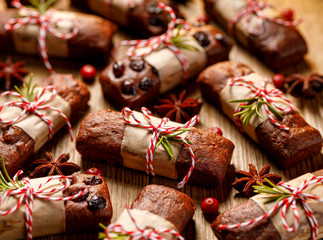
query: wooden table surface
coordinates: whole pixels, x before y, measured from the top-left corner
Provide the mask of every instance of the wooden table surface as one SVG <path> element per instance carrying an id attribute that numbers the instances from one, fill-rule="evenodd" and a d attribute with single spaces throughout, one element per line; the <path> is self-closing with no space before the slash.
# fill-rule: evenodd
<path id="1" fill-rule="evenodd" d="M 200 113 L 200 120 L 198 127 L 205 129 L 214 126 L 220 127 L 223 131 L 225 137 L 233 141 L 235 146 L 230 169 L 223 184 L 213 189 L 207 189 L 188 185 L 182 190 L 194 200 L 197 209 L 192 222 L 187 230 L 188 239 L 207 240 L 216 239 L 210 227 L 210 223 L 204 218 L 199 205 L 205 197 L 216 197 L 220 203 L 220 208 L 219 212 L 246 201 L 246 198 L 239 197 L 231 186 L 234 179 L 233 169 L 241 169 L 248 170 L 248 163 L 254 163 L 258 169 L 268 163 L 272 163 L 271 172 L 284 176 L 282 180 L 288 180 L 297 176 L 323 168 L 323 157 L 322 153 L 287 170 L 283 170 L 277 167 L 261 149 L 249 138 L 238 131 L 234 124 L 213 106 L 205 102 Z M 161 177 L 149 177 L 144 173 L 129 169 L 115 167 L 103 164 L 94 163 L 83 160 L 75 149 L 75 143 L 70 142 L 67 131 L 61 131 L 54 138 L 52 142 L 47 144 L 35 155 L 35 159 L 44 155 L 44 151 L 52 151 L 55 158 L 61 154 L 69 152 L 71 156 L 71 160 L 81 165 L 84 170 L 93 166 L 100 168 L 107 180 L 113 207 L 113 217 L 112 222 L 116 220 L 123 210 L 126 203 L 130 205 L 142 188 L 148 184 L 160 184 L 172 187 L 176 186 L 175 181 Z M 290 6 L 294 8 L 297 17 L 301 17 L 305 20 L 299 27 L 308 44 L 309 50 L 304 62 L 283 71 L 284 74 L 295 72 L 304 73 L 317 72 L 323 74 L 323 0 L 317 0 L 270 0 L 270 2 L 282 9 Z M 317 128 L 323 135 L 323 94 L 319 94 L 316 98 L 309 100 L 302 100 L 298 106 L 303 116 L 309 124 Z M 95 83 L 90 85 L 91 97 L 88 109 L 77 116 L 79 120 L 75 123 L 73 129 L 76 137 L 81 120 L 87 113 L 109 107 L 113 108 L 103 97 L 98 78 Z M 243 62 L 262 75 L 271 77 L 274 73 L 242 48 L 235 45 L 230 54 L 230 59 Z M 38 82 L 49 74 L 38 56 L 28 56 L 14 55 L 14 60 L 24 59 L 27 63 L 25 68 L 34 73 L 35 78 Z M 80 78 L 79 69 L 84 63 L 53 59 L 51 61 L 57 72 L 72 73 Z M 187 4 L 180 6 L 189 20 L 192 21 L 203 14 L 203 6 L 200 0 L 190 0 Z M 84 234 L 64 234 L 45 237 L 39 239 L 97 239 L 97 233 L 88 233 Z M 119 30 L 112 40 L 116 43 L 127 34 Z M 69 2 L 62 0 L 58 2 L 58 7 L 62 9 L 69 9 Z M 195 88 L 190 88 L 197 90 L 190 92 L 191 96 L 202 98 L 200 92 Z M 5 7 L 4 3 L 0 0 L 0 9 Z M 5 59 L 4 55 L 0 53 L 0 60 Z"/>

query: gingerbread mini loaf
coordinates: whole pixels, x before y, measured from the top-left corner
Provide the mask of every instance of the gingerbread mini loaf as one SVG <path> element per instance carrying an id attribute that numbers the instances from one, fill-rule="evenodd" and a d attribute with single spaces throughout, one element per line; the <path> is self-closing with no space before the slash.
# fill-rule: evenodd
<path id="1" fill-rule="evenodd" d="M 100 0 L 72 0 L 73 5 L 100 15 L 126 28 L 134 34 L 143 37 L 147 37 L 159 35 L 163 33 L 167 30 L 168 20 L 168 16 L 167 12 L 157 6 L 158 2 L 162 2 L 172 7 L 178 15 L 178 11 L 173 1 L 171 0 L 162 0 L 158 1 L 154 0 L 112 0 L 108 1 Z"/>
<path id="2" fill-rule="evenodd" d="M 204 0 L 206 12 L 226 28 L 237 41 L 255 55 L 268 66 L 273 69 L 277 70 L 291 66 L 302 60 L 307 51 L 307 46 L 304 39 L 298 30 L 293 26 L 300 21 L 286 21 L 280 18 L 277 12 L 270 8 L 270 5 L 262 1 L 250 0 Z"/>
<path id="3" fill-rule="evenodd" d="M 125 209 L 116 222 L 107 227 L 106 235 L 116 233 L 114 226 L 120 224 L 122 228 L 128 232 L 127 236 L 131 236 L 130 234 L 137 231 L 139 235 L 140 230 L 146 230 L 150 232 L 151 236 L 158 236 L 168 240 L 174 240 L 185 228 L 193 216 L 196 208 L 192 199 L 188 195 L 168 187 L 157 185 L 149 185 L 144 187 L 132 204 L 130 209 Z M 134 220 L 139 229 L 133 224 Z"/>
<path id="4" fill-rule="evenodd" d="M 169 140 L 173 153 L 173 161 L 166 150 L 160 145 L 154 149 L 152 163 L 155 174 L 174 179 L 186 179 L 188 172 L 192 172 L 187 182 L 189 183 L 206 187 L 212 187 L 223 181 L 229 166 L 234 146 L 231 141 L 214 132 L 188 126 L 189 132 L 179 124 L 172 122 L 168 122 L 166 126 L 181 127 L 176 133 L 184 131 L 180 136 L 188 142 L 191 143 L 189 148 L 184 142 Z M 123 117 L 123 113 L 114 111 L 108 109 L 89 113 L 82 121 L 76 141 L 76 148 L 83 158 L 93 161 L 104 161 L 110 164 L 116 164 L 146 172 L 146 154 L 152 135 L 150 129 L 145 129 L 128 124 Z M 143 124 L 149 124 L 145 116 L 137 112 L 133 112 L 136 118 L 139 118 Z M 158 124 L 162 119 L 149 117 L 153 119 L 153 124 Z M 132 124 L 134 119 L 124 112 L 127 121 L 130 120 Z M 190 149 L 193 151 L 195 164 L 192 170 L 192 157 Z"/>
<path id="5" fill-rule="evenodd" d="M 49 125 L 37 115 L 30 113 L 23 115 L 20 120 L 13 124 L 0 123 L 0 156 L 5 157 L 5 166 L 10 176 L 12 176 L 20 169 L 24 168 L 34 152 L 38 151 L 49 139 L 50 137 Z M 43 89 L 49 86 L 55 86 L 57 93 L 53 99 L 40 105 L 54 107 L 65 114 L 66 117 L 70 116 L 85 108 L 90 97 L 90 93 L 86 85 L 72 76 L 71 74 L 54 74 L 44 80 L 40 85 L 39 92 Z M 56 111 L 47 109 L 49 110 L 39 110 L 41 114 L 44 114 L 46 118 L 50 119 L 53 124 L 53 134 L 55 133 L 66 124 L 66 120 Z M 2 109 L 0 116 L 1 120 L 8 120 L 13 119 L 19 115 L 23 111 L 19 108 L 13 107 L 7 107 Z M 49 93 L 45 93 L 43 97 L 47 98 Z M 50 93 L 53 93 L 52 88 Z M 13 114 L 10 116 L 7 114 Z"/>
<path id="6" fill-rule="evenodd" d="M 46 191 L 42 193 L 32 192 L 34 199 L 31 209 L 32 215 L 32 232 L 25 228 L 25 220 L 25 202 L 29 197 L 22 201 L 17 211 L 12 212 L 4 216 L 0 216 L 1 223 L 0 226 L 0 237 L 2 240 L 17 239 L 22 239 L 26 237 L 37 237 L 67 232 L 99 231 L 99 223 L 109 224 L 112 217 L 112 206 L 110 199 L 109 191 L 104 177 L 85 174 L 78 174 L 70 177 L 59 176 L 31 179 L 22 179 L 23 183 L 29 182 L 30 186 L 36 188 L 42 184 L 42 189 Z M 16 196 L 20 197 L 19 193 L 16 195 L 12 194 L 8 197 L 4 197 L 6 191 L 0 192 L 1 203 L 1 210 L 8 210 L 18 203 Z M 26 183 L 17 189 L 28 188 Z M 58 189 L 52 193 L 45 192 Z M 70 185 L 64 185 L 69 181 Z M 47 197 L 42 199 L 40 195 Z"/>
<path id="7" fill-rule="evenodd" d="M 197 80 L 200 86 L 203 97 L 213 103 L 227 115 L 244 132 L 245 132 L 265 150 L 280 165 L 284 168 L 288 168 L 297 163 L 306 159 L 314 156 L 321 151 L 323 141 L 320 132 L 307 124 L 305 120 L 301 117 L 297 110 L 285 96 L 268 81 L 264 87 L 264 78 L 254 72 L 248 67 L 240 63 L 230 61 L 226 61 L 209 67 L 200 74 Z M 252 115 L 246 115 L 247 107 L 253 105 L 249 110 L 255 109 Z M 257 111 L 261 116 L 260 118 L 255 110 L 257 105 Z M 264 104 L 265 99 L 270 104 Z M 244 101 L 239 101 L 242 99 L 248 99 Z M 245 125 L 242 124 L 247 121 Z"/>
<path id="8" fill-rule="evenodd" d="M 251 198 L 247 201 L 239 205 L 225 211 L 218 216 L 212 224 L 212 228 L 216 236 L 224 240 L 233 240 L 237 239 L 244 240 L 255 239 L 259 240 L 288 239 L 288 240 L 295 239 L 304 240 L 311 239 L 311 234 L 314 238 L 308 218 L 299 200 L 297 201 L 298 217 L 299 227 L 292 232 L 288 232 L 284 227 L 283 219 L 281 215 L 281 208 L 278 208 L 273 215 L 262 218 L 262 216 L 274 206 L 278 202 L 264 203 L 268 197 L 273 196 L 261 193 Z M 311 182 L 307 180 L 315 178 L 312 182 L 319 181 L 315 185 L 308 187 L 304 190 L 301 191 L 319 198 L 322 199 L 322 182 L 323 170 L 320 170 L 311 174 L 309 173 L 288 182 L 293 188 L 299 188 L 304 181 Z M 323 237 L 323 224 L 322 203 L 314 200 L 310 200 L 305 198 L 305 200 L 308 204 L 309 207 L 314 213 L 316 220 L 318 235 L 315 239 L 319 239 Z M 286 214 L 284 214 L 290 227 L 296 227 L 293 225 L 295 219 L 292 213 L 291 207 L 289 207 Z M 261 219 L 248 224 L 248 222 L 258 218 Z M 245 223 L 243 226 L 235 226 L 236 224 L 240 224 Z"/>
<path id="9" fill-rule="evenodd" d="M 232 45 L 223 35 L 218 29 L 210 25 L 191 27 L 191 30 L 181 30 L 181 35 L 176 37 L 177 41 L 181 42 L 182 46 L 175 50 L 172 47 L 168 48 L 162 45 L 158 48 L 144 56 L 131 56 L 134 54 L 130 53 L 130 55 L 112 63 L 100 74 L 100 81 L 104 95 L 110 101 L 121 107 L 125 106 L 132 107 L 140 107 L 151 101 L 154 97 L 170 90 L 180 84 L 195 76 L 207 66 L 227 59 Z M 177 30 L 174 30 L 174 37 Z M 151 44 L 156 38 L 150 42 Z"/>

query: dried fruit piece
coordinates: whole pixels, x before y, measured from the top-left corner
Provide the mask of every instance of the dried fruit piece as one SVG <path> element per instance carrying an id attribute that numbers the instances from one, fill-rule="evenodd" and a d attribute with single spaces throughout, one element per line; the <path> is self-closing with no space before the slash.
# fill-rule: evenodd
<path id="1" fill-rule="evenodd" d="M 90 168 L 86 170 L 86 174 L 94 175 L 98 176 L 102 176 L 103 175 L 101 170 L 97 168 L 93 167 L 94 168 Z"/>
<path id="2" fill-rule="evenodd" d="M 210 197 L 205 199 L 204 199 L 202 203 L 201 204 L 201 209 L 204 214 L 213 214 L 218 212 L 219 206 L 219 202 L 214 198 Z"/>
<path id="3" fill-rule="evenodd" d="M 193 36 L 198 42 L 201 46 L 205 48 L 206 47 L 210 44 L 210 41 L 207 35 L 203 32 L 198 32 L 193 35 Z"/>
<path id="4" fill-rule="evenodd" d="M 92 211 L 97 210 L 99 210 L 105 208 L 106 204 L 106 200 L 102 197 L 96 194 L 88 201 L 88 209 Z"/>
<path id="5" fill-rule="evenodd" d="M 121 89 L 123 94 L 128 95 L 133 95 L 137 94 L 137 89 L 135 85 L 132 85 L 134 84 L 130 81 L 127 80 L 123 82 Z"/>
<path id="6" fill-rule="evenodd" d="M 95 67 L 93 65 L 87 64 L 83 66 L 82 67 L 80 70 L 81 75 L 83 80 L 86 82 L 92 82 L 90 83 L 94 82 L 95 78 L 97 72 Z"/>
<path id="7" fill-rule="evenodd" d="M 276 88 L 283 90 L 284 88 L 284 86 L 286 82 L 286 78 L 281 74 L 276 74 L 272 77 L 272 81 Z"/>
<path id="8" fill-rule="evenodd" d="M 216 127 L 212 127 L 207 129 L 208 131 L 212 131 L 217 133 L 222 136 L 223 134 L 222 130 L 220 128 Z"/>
<path id="9" fill-rule="evenodd" d="M 93 175 L 95 176 L 90 176 L 85 179 L 84 182 L 86 185 L 98 185 L 102 183 L 102 179 L 98 176 L 97 176 Z"/>
<path id="10" fill-rule="evenodd" d="M 113 65 L 113 72 L 116 78 L 120 78 L 123 74 L 125 69 L 125 66 L 120 62 L 115 62 Z"/>
<path id="11" fill-rule="evenodd" d="M 149 77 L 145 77 L 140 81 L 139 86 L 139 88 L 142 90 L 146 91 L 150 89 L 153 85 L 152 79 L 148 78 Z"/>

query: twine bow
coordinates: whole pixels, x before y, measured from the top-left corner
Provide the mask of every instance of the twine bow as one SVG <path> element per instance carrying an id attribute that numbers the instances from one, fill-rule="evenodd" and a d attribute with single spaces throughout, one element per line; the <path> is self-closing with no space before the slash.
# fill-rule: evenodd
<path id="1" fill-rule="evenodd" d="M 25 214 L 27 235 L 27 239 L 30 240 L 32 239 L 32 231 L 33 209 L 33 204 L 34 198 L 46 199 L 53 201 L 66 201 L 75 199 L 81 196 L 86 193 L 87 189 L 86 188 L 82 191 L 76 194 L 66 197 L 51 197 L 50 195 L 66 189 L 70 186 L 70 181 L 68 177 L 64 176 L 54 176 L 49 178 L 45 181 L 36 187 L 32 187 L 28 178 L 22 178 L 23 187 L 22 187 L 4 192 L 2 196 L 0 196 L 0 206 L 8 197 L 12 196 L 16 196 L 18 200 L 16 205 L 10 209 L 6 210 L 0 210 L 0 215 L 3 216 L 9 215 L 13 213 L 25 202 Z M 45 185 L 55 179 L 65 180 L 65 184 L 61 186 L 53 188 L 41 190 Z M 17 172 L 14 178 L 15 180 L 22 172 L 21 170 Z"/>
<path id="2" fill-rule="evenodd" d="M 136 229 L 135 231 L 128 231 L 120 224 L 110 224 L 105 230 L 105 235 L 108 240 L 112 240 L 114 235 L 122 234 L 123 236 L 125 235 L 131 237 L 129 238 L 135 240 L 139 239 L 152 240 L 167 240 L 161 236 L 161 234 L 166 233 L 172 234 L 172 235 L 177 237 L 178 239 L 179 240 L 184 240 L 184 239 L 179 233 L 174 230 L 170 229 L 166 229 L 156 230 L 155 229 L 151 227 L 147 227 L 143 229 L 139 227 L 136 221 L 133 217 L 129 208 L 126 204 L 126 208 L 130 218 L 134 225 L 135 225 Z"/>
<path id="3" fill-rule="evenodd" d="M 70 39 L 76 36 L 79 30 L 79 26 L 76 20 L 73 21 L 73 28 L 72 32 L 66 34 L 59 32 L 51 26 L 56 24 L 63 19 L 52 20 L 52 16 L 55 10 L 49 9 L 45 14 L 41 14 L 41 13 L 35 10 L 28 8 L 21 4 L 20 0 L 13 0 L 11 5 L 20 10 L 24 10 L 27 14 L 27 17 L 17 18 L 13 18 L 8 21 L 5 25 L 5 29 L 11 31 L 15 30 L 27 24 L 31 24 L 40 25 L 40 30 L 38 36 L 38 42 L 40 53 L 46 67 L 51 73 L 55 72 L 49 61 L 46 46 L 46 37 L 47 29 L 51 33 L 58 38 L 63 39 Z"/>
<path id="4" fill-rule="evenodd" d="M 11 95 L 18 98 L 22 101 L 15 101 L 7 102 L 0 106 L 0 113 L 3 109 L 3 108 L 12 106 L 22 108 L 23 110 L 18 116 L 11 120 L 4 120 L 0 118 L 0 123 L 7 124 L 13 124 L 21 120 L 21 118 L 27 114 L 27 113 L 31 113 L 36 115 L 42 119 L 48 126 L 49 132 L 49 138 L 52 139 L 54 131 L 54 127 L 52 122 L 47 116 L 43 114 L 40 110 L 45 110 L 47 109 L 52 111 L 56 111 L 66 122 L 70 135 L 71 141 L 73 141 L 73 136 L 72 127 L 70 122 L 66 115 L 58 109 L 54 107 L 45 104 L 55 98 L 57 91 L 54 86 L 49 86 L 42 89 L 36 96 L 34 101 L 30 101 L 26 98 L 17 92 L 11 91 L 7 91 L 0 94 L 0 98 L 4 96 Z M 48 96 L 41 99 L 45 92 L 51 93 Z"/>
<path id="5" fill-rule="evenodd" d="M 159 1 L 158 6 L 159 7 L 165 10 L 169 13 L 170 19 L 167 31 L 163 34 L 159 36 L 152 37 L 148 39 L 142 40 L 125 40 L 120 42 L 113 48 L 112 53 L 112 58 L 115 54 L 115 52 L 119 47 L 127 45 L 132 45 L 127 51 L 127 55 L 131 57 L 139 57 L 146 56 L 163 45 L 163 44 L 172 51 L 180 62 L 182 66 L 183 70 L 183 81 L 189 80 L 189 64 L 186 58 L 181 52 L 178 47 L 176 47 L 172 41 L 173 30 L 177 24 L 181 24 L 184 29 L 187 30 L 189 29 L 189 25 L 184 21 L 180 19 L 177 19 L 173 9 L 167 5 Z M 139 53 L 136 51 L 140 48 L 146 48 L 143 52 Z"/>
<path id="6" fill-rule="evenodd" d="M 300 19 L 292 21 L 288 21 L 278 18 L 270 17 L 266 17 L 261 10 L 267 7 L 272 7 L 269 3 L 263 2 L 259 2 L 256 0 L 248 0 L 245 8 L 234 18 L 229 22 L 229 29 L 231 33 L 234 33 L 234 28 L 235 24 L 236 24 L 244 18 L 245 18 L 243 22 L 244 26 L 248 32 L 252 34 L 256 34 L 260 30 L 262 22 L 266 19 L 268 20 L 284 26 L 295 26 L 302 22 L 304 20 Z M 258 16 L 257 21 L 256 30 L 253 30 L 251 26 L 251 20 L 253 16 Z"/>
<path id="7" fill-rule="evenodd" d="M 284 114 L 289 113 L 293 111 L 293 105 L 290 100 L 285 97 L 283 93 L 278 89 L 267 90 L 266 87 L 269 81 L 270 80 L 266 79 L 262 82 L 262 87 L 258 87 L 253 81 L 249 81 L 242 78 L 230 78 L 227 83 L 230 86 L 238 86 L 245 87 L 251 90 L 252 93 L 255 93 L 248 99 L 258 98 L 264 100 L 264 107 L 267 115 L 271 122 L 282 130 L 289 131 L 289 127 L 283 125 L 276 121 L 270 113 L 270 108 L 274 112 L 273 107 L 279 110 Z M 239 104 L 235 109 L 234 114 L 235 114 L 234 119 L 237 126 L 242 132 L 243 130 L 240 117 L 236 114 L 242 110 L 242 107 L 246 105 L 247 100 L 244 102 Z M 280 98 L 285 101 L 289 105 L 286 109 L 281 107 L 275 103 L 274 97 L 276 98 Z"/>
<path id="8" fill-rule="evenodd" d="M 152 174 L 154 177 L 153 158 L 154 150 L 155 150 L 158 138 L 161 134 L 168 135 L 165 137 L 171 137 L 175 138 L 186 146 L 188 147 L 191 157 L 192 163 L 188 173 L 178 185 L 179 189 L 180 188 L 184 187 L 190 177 L 195 165 L 195 156 L 191 147 L 189 143 L 185 139 L 178 135 L 176 135 L 176 132 L 182 129 L 187 129 L 194 126 L 198 121 L 198 117 L 197 115 L 184 124 L 180 126 L 176 127 L 169 127 L 165 126 L 169 119 L 165 118 L 161 119 L 159 124 L 154 125 L 149 116 L 150 111 L 144 107 L 141 110 L 145 118 L 148 122 L 148 124 L 142 123 L 129 108 L 126 107 L 122 109 L 124 119 L 129 125 L 146 129 L 149 131 L 152 131 L 152 136 L 147 149 L 146 156 L 146 170 L 147 174 Z M 136 121 L 134 122 L 128 121 L 129 114 Z"/>
<path id="9" fill-rule="evenodd" d="M 317 239 L 319 227 L 318 222 L 312 210 L 309 206 L 305 200 L 310 199 L 323 203 L 323 199 L 317 197 L 307 193 L 303 192 L 305 190 L 309 187 L 317 183 L 323 183 L 323 177 L 318 177 L 314 176 L 307 179 L 301 183 L 300 187 L 296 188 L 291 186 L 285 182 L 281 182 L 276 185 L 281 186 L 290 191 L 291 192 L 290 196 L 282 199 L 270 210 L 263 215 L 255 219 L 241 223 L 237 224 L 227 225 L 219 225 L 218 229 L 233 229 L 248 226 L 254 223 L 257 223 L 271 216 L 281 207 L 281 217 L 284 228 L 289 232 L 295 232 L 299 227 L 299 215 L 296 203 L 298 201 L 300 202 L 306 214 L 309 223 L 311 228 L 311 240 L 315 240 Z M 290 206 L 293 212 L 294 220 L 294 226 L 292 227 L 289 226 L 286 220 L 286 212 Z"/>

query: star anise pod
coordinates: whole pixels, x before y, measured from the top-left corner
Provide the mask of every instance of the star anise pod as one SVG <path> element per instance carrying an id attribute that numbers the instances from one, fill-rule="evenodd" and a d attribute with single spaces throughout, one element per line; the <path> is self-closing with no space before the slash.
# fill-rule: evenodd
<path id="1" fill-rule="evenodd" d="M 319 93 L 323 91 L 323 76 L 315 73 L 308 76 L 297 74 L 293 74 L 289 75 L 286 79 L 286 83 L 288 84 L 287 94 L 288 93 L 296 97 L 301 97 L 310 98 L 314 97 L 317 93 Z"/>
<path id="2" fill-rule="evenodd" d="M 76 164 L 71 162 L 66 162 L 68 161 L 70 157 L 69 153 L 65 154 L 63 154 L 56 160 L 55 160 L 50 152 L 46 152 L 45 155 L 45 159 L 39 159 L 34 161 L 31 167 L 34 168 L 34 169 L 30 175 L 31 178 L 40 177 L 56 175 L 70 175 L 75 172 L 76 172 L 82 169 Z"/>
<path id="3" fill-rule="evenodd" d="M 169 98 L 162 99 L 158 99 L 158 101 L 159 105 L 154 105 L 154 109 L 160 116 L 169 118 L 171 120 L 178 122 L 185 122 L 191 119 L 194 115 L 198 114 L 200 110 L 203 103 L 204 102 L 198 102 L 198 100 L 197 99 L 189 98 L 185 98 L 186 94 L 186 90 L 183 90 L 179 95 L 177 98 L 174 94 L 170 94 Z"/>
<path id="4" fill-rule="evenodd" d="M 15 84 L 23 83 L 23 77 L 27 75 L 28 73 L 23 67 L 25 63 L 22 61 L 20 61 L 13 63 L 11 58 L 12 57 L 8 56 L 5 62 L 0 61 L 0 81 L 4 80 L 4 86 L 5 90 L 8 90 Z"/>
<path id="5" fill-rule="evenodd" d="M 249 172 L 248 172 L 241 170 L 235 170 L 236 177 L 239 178 L 232 185 L 235 189 L 242 193 L 246 196 L 250 197 L 254 195 L 253 186 L 256 185 L 263 184 L 268 186 L 269 185 L 265 178 L 267 179 L 271 182 L 275 184 L 276 184 L 281 181 L 282 177 L 276 174 L 272 174 L 268 172 L 270 172 L 270 164 L 269 164 L 265 166 L 258 172 L 256 168 L 253 164 L 249 164 Z"/>

